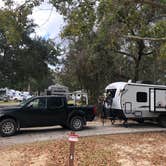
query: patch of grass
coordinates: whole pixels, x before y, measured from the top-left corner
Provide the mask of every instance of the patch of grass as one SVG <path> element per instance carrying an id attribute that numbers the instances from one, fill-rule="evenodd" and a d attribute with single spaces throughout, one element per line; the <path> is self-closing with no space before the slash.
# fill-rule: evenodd
<path id="1" fill-rule="evenodd" d="M 21 102 L 10 101 L 6 102 L 2 101 L 0 101 L 0 106 L 3 105 L 3 106 L 12 105 L 17 105 Z"/>

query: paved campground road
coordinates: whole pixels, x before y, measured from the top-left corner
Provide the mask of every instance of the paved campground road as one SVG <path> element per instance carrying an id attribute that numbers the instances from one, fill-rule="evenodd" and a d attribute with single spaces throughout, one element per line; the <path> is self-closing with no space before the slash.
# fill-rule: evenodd
<path id="1" fill-rule="evenodd" d="M 0 137 L 0 147 L 11 145 L 26 143 L 30 143 L 40 141 L 52 140 L 61 139 L 67 139 L 67 137 L 70 132 L 69 130 L 61 128 L 60 126 L 57 126 L 53 127 L 37 128 L 21 129 L 20 133 L 14 136 L 10 137 Z M 84 130 L 78 132 L 76 133 L 80 135 L 80 137 L 89 136 L 101 135 L 114 134 L 129 133 L 148 132 L 162 132 L 160 131 L 166 132 L 166 128 L 161 128 L 154 124 L 148 123 L 142 124 L 130 123 L 128 127 L 129 128 L 124 127 L 121 123 L 112 125 L 108 122 L 103 126 L 101 122 L 92 122 L 88 123 Z"/>

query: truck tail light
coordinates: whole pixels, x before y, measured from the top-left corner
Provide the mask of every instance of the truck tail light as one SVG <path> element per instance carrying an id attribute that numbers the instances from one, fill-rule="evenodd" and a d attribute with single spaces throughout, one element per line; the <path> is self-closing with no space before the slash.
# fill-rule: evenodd
<path id="1" fill-rule="evenodd" d="M 97 109 L 95 105 L 93 108 L 93 114 L 96 114 L 97 113 Z"/>

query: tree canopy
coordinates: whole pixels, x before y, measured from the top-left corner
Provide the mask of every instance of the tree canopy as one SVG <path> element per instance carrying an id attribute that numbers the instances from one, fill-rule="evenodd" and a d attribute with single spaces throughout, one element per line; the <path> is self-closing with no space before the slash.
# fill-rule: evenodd
<path id="1" fill-rule="evenodd" d="M 53 42 L 55 41 L 43 39 L 40 37 L 31 37 L 31 33 L 35 33 L 35 29 L 36 25 L 33 22 L 28 16 L 32 14 L 32 10 L 34 6 L 39 5 L 39 1 L 27 1 L 20 6 L 14 6 L 14 2 L 10 0 L 5 1 L 6 6 L 0 10 L 0 71 L 0 86 L 5 87 L 14 88 L 23 90 L 23 89 L 27 90 L 28 87 L 31 87 L 31 90 L 43 90 L 49 86 L 52 82 L 53 78 L 50 68 L 48 68 L 48 64 L 56 66 L 57 62 L 57 58 L 60 54 L 60 47 Z"/>
<path id="2" fill-rule="evenodd" d="M 67 78 L 69 82 L 77 82 L 77 86 L 80 85 L 80 88 L 83 88 L 90 92 L 91 96 L 97 96 L 109 82 L 120 80 L 125 81 L 129 79 L 136 81 L 141 79 L 150 80 L 156 82 L 165 83 L 166 68 L 164 66 L 162 73 L 159 65 L 156 63 L 164 63 L 165 59 L 160 56 L 165 57 L 166 29 L 166 20 L 165 22 L 166 15 L 165 11 L 166 5 L 166 1 L 164 0 L 157 1 L 153 0 L 133 0 L 135 1 L 127 0 L 81 0 L 83 1 L 68 0 L 64 1 L 60 0 L 51 0 L 51 2 L 61 14 L 63 14 L 66 21 L 66 24 L 61 34 L 62 37 L 68 40 L 69 44 L 69 50 L 67 54 L 65 69 L 62 72 L 62 80 L 65 82 Z M 74 77 L 67 77 L 71 74 Z M 160 76 L 156 73 L 160 72 Z M 76 79 L 77 77 L 77 81 L 72 81 Z"/>
<path id="3" fill-rule="evenodd" d="M 58 81 L 67 86 L 72 90 L 85 89 L 95 101 L 99 93 L 103 93 L 104 87 L 108 84 L 115 81 L 126 81 L 130 79 L 134 81 L 141 80 L 153 81 L 155 83 L 166 84 L 166 69 L 165 65 L 166 59 L 166 0 L 51 0 L 49 1 L 64 18 L 65 24 L 61 32 L 61 37 L 66 40 L 67 48 L 65 46 L 63 57 L 60 64 L 61 70 L 56 73 L 50 70 L 47 64 L 55 66 L 59 63 L 57 56 L 62 54 L 61 47 L 51 40 L 47 40 L 40 37 L 31 38 L 31 34 L 35 32 L 36 25 L 28 17 L 32 12 L 33 7 L 38 5 L 43 1 L 39 0 L 27 0 L 24 4 L 15 7 L 12 0 L 5 0 L 5 7 L 0 10 L 0 86 L 7 86 L 25 89 L 30 86 L 34 89 L 42 90 L 54 80 L 55 74 Z"/>

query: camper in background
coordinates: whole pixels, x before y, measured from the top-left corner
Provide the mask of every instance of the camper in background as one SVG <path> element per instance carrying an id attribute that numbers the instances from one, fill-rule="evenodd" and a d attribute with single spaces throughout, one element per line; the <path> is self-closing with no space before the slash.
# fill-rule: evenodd
<path id="1" fill-rule="evenodd" d="M 113 115 L 113 117 L 109 117 L 112 119 L 117 120 L 115 119 L 124 120 L 124 123 L 127 123 L 127 120 L 130 119 L 140 122 L 144 122 L 146 120 L 150 120 L 158 122 L 162 127 L 166 127 L 166 86 L 162 85 L 156 85 L 146 84 L 136 83 L 118 82 L 114 82 L 116 83 L 109 84 L 105 89 L 106 93 L 111 93 L 113 99 L 112 102 L 111 108 L 111 112 L 110 116 Z"/>
<path id="2" fill-rule="evenodd" d="M 8 89 L 6 88 L 0 88 L 0 101 L 5 101 L 6 103 L 9 99 L 8 93 Z"/>

